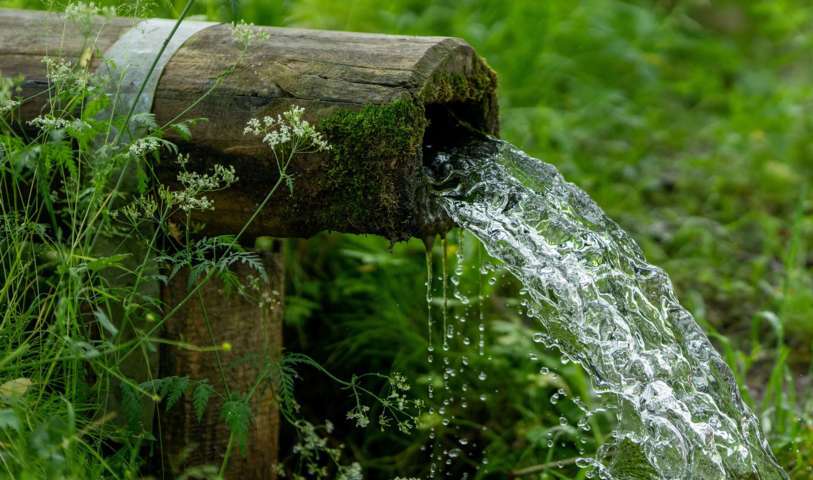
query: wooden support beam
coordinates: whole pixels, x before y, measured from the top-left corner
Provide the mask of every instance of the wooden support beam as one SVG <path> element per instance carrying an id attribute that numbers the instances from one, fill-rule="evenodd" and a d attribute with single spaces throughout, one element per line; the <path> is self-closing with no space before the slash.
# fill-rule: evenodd
<path id="1" fill-rule="evenodd" d="M 324 230 L 380 234 L 396 240 L 424 233 L 437 227 L 426 223 L 423 208 L 422 148 L 427 141 L 446 142 L 456 138 L 455 122 L 463 122 L 494 135 L 498 129 L 495 74 L 466 42 L 455 38 L 402 36 L 262 27 L 269 37 L 254 44 L 236 65 L 241 50 L 228 25 L 216 25 L 193 35 L 166 65 L 156 91 L 153 110 L 159 124 L 170 121 L 207 93 L 225 71 L 234 68 L 233 74 L 181 118 L 205 118 L 209 120 L 194 127 L 191 143 L 170 137 L 190 153 L 198 169 L 225 162 L 235 167 L 240 180 L 234 188 L 213 196 L 216 210 L 194 218 L 207 223 L 207 233 L 235 233 L 258 205 L 278 176 L 267 148 L 257 139 L 243 135 L 243 128 L 250 118 L 277 114 L 297 105 L 306 108 L 306 118 L 324 131 L 335 148 L 329 153 L 299 157 L 291 169 L 296 179 L 293 194 L 282 188 L 252 225 L 247 236 L 260 235 L 303 237 Z M 79 61 L 84 47 L 78 28 L 57 14 L 0 9 L 0 69 L 5 75 L 24 74 L 24 95 L 40 94 L 47 85 L 42 57 L 49 54 Z M 98 19 L 95 62 L 134 23 L 130 19 Z M 37 96 L 22 107 L 23 117 L 30 118 L 42 111 L 46 96 Z M 166 181 L 172 183 L 176 177 L 169 161 L 158 170 Z"/>
<path id="2" fill-rule="evenodd" d="M 271 382 L 263 378 L 281 357 L 284 280 L 281 253 L 263 252 L 262 257 L 268 279 L 263 282 L 258 272 L 240 263 L 230 272 L 243 284 L 256 287 L 243 292 L 229 291 L 227 284 L 215 277 L 199 289 L 197 294 L 184 304 L 167 326 L 163 335 L 169 341 L 201 347 L 210 347 L 209 351 L 192 350 L 174 345 L 164 344 L 160 351 L 159 377 L 186 376 L 196 381 L 207 380 L 217 393 L 211 397 L 201 419 L 197 418 L 192 395 L 185 395 L 171 410 L 159 412 L 159 427 L 162 449 L 164 478 L 172 478 L 188 466 L 211 465 L 219 467 L 227 450 L 229 455 L 225 479 L 273 479 L 277 454 L 279 415 Z M 230 433 L 222 413 L 223 401 L 248 398 L 253 417 L 244 450 Z M 163 293 L 165 303 L 170 308 L 179 304 L 188 292 L 188 272 L 184 271 L 173 279 Z"/>

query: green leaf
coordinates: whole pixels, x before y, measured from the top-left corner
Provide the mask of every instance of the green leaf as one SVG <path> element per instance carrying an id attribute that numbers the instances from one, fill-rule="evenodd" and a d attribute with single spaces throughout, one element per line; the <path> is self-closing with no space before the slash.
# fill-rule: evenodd
<path id="1" fill-rule="evenodd" d="M 249 429 L 251 421 L 251 411 L 249 406 L 245 400 L 240 398 L 229 400 L 224 403 L 221 412 L 221 418 L 236 441 L 241 451 L 245 451 Z"/>
<path id="2" fill-rule="evenodd" d="M 172 408 L 182 396 L 189 386 L 189 378 L 185 376 L 181 377 L 175 377 L 167 389 L 166 402 L 166 409 L 168 410 Z"/>
<path id="3" fill-rule="evenodd" d="M 121 254 L 117 254 L 110 256 L 97 258 L 90 261 L 86 264 L 87 268 L 92 271 L 97 271 L 105 269 L 111 267 L 115 266 L 119 266 L 123 260 L 131 255 L 128 253 Z"/>
<path id="4" fill-rule="evenodd" d="M 0 429 L 10 428 L 16 431 L 20 431 L 20 422 L 16 412 L 11 409 L 0 409 Z"/>
<path id="5" fill-rule="evenodd" d="M 181 138 L 186 141 L 190 140 L 192 136 L 191 131 L 188 125 L 183 122 L 172 124 L 171 128 L 176 131 Z"/>
<path id="6" fill-rule="evenodd" d="M 113 324 L 110 320 L 105 312 L 101 310 L 94 311 L 94 316 L 99 324 L 113 336 L 118 335 L 118 329 Z"/>
<path id="7" fill-rule="evenodd" d="M 214 388 L 206 381 L 201 381 L 194 389 L 192 397 L 193 408 L 195 413 L 196 419 L 200 422 L 208 404 L 209 399 L 214 392 Z"/>

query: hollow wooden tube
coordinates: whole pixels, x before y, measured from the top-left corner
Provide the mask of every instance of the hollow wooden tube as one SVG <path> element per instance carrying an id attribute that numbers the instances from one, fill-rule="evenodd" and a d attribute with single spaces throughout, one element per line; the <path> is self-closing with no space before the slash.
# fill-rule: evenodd
<path id="1" fill-rule="evenodd" d="M 498 130 L 495 74 L 466 42 L 459 39 L 259 27 L 268 37 L 257 39 L 243 55 L 228 25 L 216 25 L 195 34 L 175 53 L 162 72 L 152 108 L 159 125 L 175 119 L 207 118 L 193 128 L 190 142 L 169 133 L 171 139 L 192 156 L 193 168 L 204 170 L 217 163 L 233 165 L 240 179 L 234 187 L 212 196 L 216 210 L 198 214 L 195 219 L 207 224 L 206 234 L 235 233 L 244 225 L 279 176 L 268 147 L 259 139 L 242 134 L 248 119 L 281 113 L 295 105 L 305 107 L 305 117 L 325 133 L 334 148 L 329 152 L 298 157 L 290 168 L 294 178 L 294 189 L 280 188 L 248 228 L 246 236 L 306 237 L 322 230 L 379 234 L 395 240 L 427 233 L 439 227 L 428 220 L 423 208 L 422 149 L 425 143 L 453 142 L 460 134 L 459 123 L 495 135 Z M 48 55 L 80 61 L 85 45 L 77 26 L 57 14 L 15 10 L 0 10 L 0 71 L 6 75 L 24 74 L 24 96 L 41 93 L 47 85 L 42 57 Z M 134 22 L 126 18 L 98 19 L 93 27 L 98 59 Z M 47 95 L 32 97 L 22 108 L 23 120 L 41 113 Z M 168 158 L 157 167 L 160 177 L 170 184 L 175 182 L 174 163 Z"/>

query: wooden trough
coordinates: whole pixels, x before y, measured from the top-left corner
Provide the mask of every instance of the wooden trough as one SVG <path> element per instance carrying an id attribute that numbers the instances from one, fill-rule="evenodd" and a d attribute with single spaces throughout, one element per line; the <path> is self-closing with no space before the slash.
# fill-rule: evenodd
<path id="1" fill-rule="evenodd" d="M 424 145 L 454 142 L 464 130 L 462 125 L 496 135 L 498 126 L 495 74 L 467 43 L 456 38 L 418 37 L 262 27 L 269 37 L 255 42 L 238 65 L 234 64 L 241 51 L 228 25 L 210 25 L 191 36 L 171 57 L 160 74 L 152 106 L 158 125 L 180 117 L 209 119 L 192 127 L 192 141 L 168 137 L 191 155 L 192 169 L 205 170 L 216 163 L 233 165 L 240 179 L 234 187 L 211 196 L 216 209 L 193 218 L 206 224 L 204 235 L 237 233 L 277 179 L 277 170 L 260 140 L 242 134 L 248 119 L 281 113 L 295 105 L 305 107 L 305 117 L 325 134 L 333 150 L 296 159 L 291 168 L 296 183 L 293 192 L 281 188 L 251 225 L 244 236 L 307 237 L 323 230 L 382 235 L 395 240 L 432 233 L 443 226 L 426 220 L 422 163 Z M 246 361 L 226 379 L 218 373 L 216 362 L 237 361 L 237 355 L 280 355 L 283 278 L 281 261 L 274 253 L 263 253 L 271 280 L 264 293 L 273 300 L 260 306 L 225 296 L 216 280 L 203 288 L 202 302 L 189 302 L 169 321 L 162 336 L 202 346 L 230 342 L 234 353 L 215 354 L 165 347 L 160 353 L 161 376 L 186 375 L 193 379 L 207 378 L 217 388 L 245 392 L 259 367 Z M 60 57 L 76 62 L 88 55 L 78 26 L 66 21 L 60 14 L 0 9 L 0 72 L 5 75 L 23 75 L 23 96 L 31 98 L 21 108 L 23 120 L 35 117 L 45 109 L 47 81 L 42 56 Z M 187 464 L 217 463 L 226 450 L 228 436 L 215 404 L 210 405 L 202 422 L 194 420 L 189 398 L 161 415 L 160 426 L 166 459 L 195 443 Z M 270 478 L 276 455 L 278 417 L 271 390 L 256 397 L 248 456 L 235 455 L 229 465 L 226 478 Z M 138 22 L 130 18 L 95 18 L 96 40 L 90 67 L 95 69 L 106 51 Z M 169 309 L 185 295 L 187 287 L 182 274 L 165 287 L 162 296 Z M 172 185 L 177 174 L 169 160 L 158 166 L 159 177 Z M 204 95 L 230 67 L 235 69 L 209 96 Z M 204 309 L 211 325 L 204 326 Z"/>

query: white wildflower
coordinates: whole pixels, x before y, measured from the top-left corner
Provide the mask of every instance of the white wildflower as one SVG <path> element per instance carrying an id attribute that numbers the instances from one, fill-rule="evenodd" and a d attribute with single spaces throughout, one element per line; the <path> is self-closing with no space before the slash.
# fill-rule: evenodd
<path id="1" fill-rule="evenodd" d="M 46 75 L 51 85 L 58 90 L 81 93 L 86 92 L 91 80 L 91 74 L 86 69 L 75 66 L 72 62 L 62 59 L 57 59 L 50 57 L 45 57 L 41 60 L 46 66 Z"/>
<path id="2" fill-rule="evenodd" d="M 216 164 L 211 173 L 201 173 L 189 171 L 185 168 L 189 161 L 189 156 L 180 154 L 175 162 L 183 169 L 177 174 L 177 180 L 184 188 L 178 191 L 174 191 L 169 194 L 169 202 L 186 213 L 196 210 L 214 210 L 214 202 L 203 193 L 218 191 L 229 187 L 238 180 L 234 167 Z"/>
<path id="3" fill-rule="evenodd" d="M 20 106 L 20 101 L 8 98 L 9 99 L 0 99 L 0 115 L 8 113 Z"/>
<path id="4" fill-rule="evenodd" d="M 160 148 L 160 143 L 156 137 L 145 137 L 138 139 L 129 146 L 129 154 L 135 157 L 140 157 L 156 151 Z"/>
<path id="5" fill-rule="evenodd" d="M 365 405 L 361 405 L 355 407 L 347 413 L 347 419 L 355 421 L 356 426 L 361 428 L 365 428 L 369 426 L 370 422 L 368 414 L 370 410 L 370 407 Z"/>
<path id="6" fill-rule="evenodd" d="M 132 202 L 121 209 L 123 216 L 133 224 L 137 224 L 142 220 L 152 220 L 158 209 L 158 204 L 155 198 L 151 196 L 142 195 Z"/>
<path id="7" fill-rule="evenodd" d="M 337 473 L 337 480 L 363 480 L 362 469 L 360 463 L 355 462 L 348 466 L 340 466 Z"/>
<path id="8" fill-rule="evenodd" d="M 183 171 L 178 174 L 177 179 L 187 190 L 191 190 L 199 192 L 220 190 L 229 186 L 237 181 L 237 177 L 233 166 L 225 167 L 219 164 L 215 164 L 213 173 L 209 174 L 201 174 L 197 172 Z"/>
<path id="9" fill-rule="evenodd" d="M 116 15 L 115 7 L 96 5 L 96 2 L 77 2 L 66 5 L 65 12 L 65 17 L 66 21 L 75 24 L 86 39 L 94 33 L 94 17 L 99 16 L 108 17 Z"/>
<path id="10" fill-rule="evenodd" d="M 269 38 L 268 32 L 262 30 L 251 24 L 242 20 L 238 23 L 231 24 L 231 30 L 233 39 L 237 42 L 242 51 L 246 51 L 255 40 L 264 40 Z"/>
<path id="11" fill-rule="evenodd" d="M 294 144 L 298 150 L 292 154 L 301 153 L 306 153 L 329 150 L 330 146 L 322 134 L 315 129 L 308 121 L 303 119 L 304 109 L 298 106 L 294 106 L 287 111 L 274 117 L 265 115 L 262 119 L 253 118 L 248 121 L 243 134 L 261 137 L 264 143 L 270 147 L 278 156 L 287 145 Z"/>
<path id="12" fill-rule="evenodd" d="M 12 96 L 15 89 L 15 82 L 10 78 L 4 77 L 0 74 L 0 115 L 3 115 L 12 111 L 21 105 L 20 101 L 13 98 Z"/>
<path id="13" fill-rule="evenodd" d="M 72 123 L 66 119 L 55 117 L 49 114 L 41 115 L 27 122 L 30 126 L 36 127 L 47 132 L 66 128 Z"/>
<path id="14" fill-rule="evenodd" d="M 214 210 L 214 204 L 209 198 L 204 195 L 195 195 L 186 190 L 173 191 L 172 203 L 185 212 L 190 212 L 194 210 L 204 211 L 209 210 Z"/>

